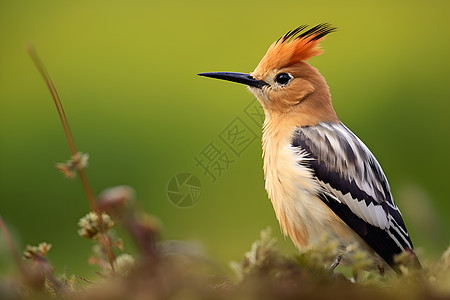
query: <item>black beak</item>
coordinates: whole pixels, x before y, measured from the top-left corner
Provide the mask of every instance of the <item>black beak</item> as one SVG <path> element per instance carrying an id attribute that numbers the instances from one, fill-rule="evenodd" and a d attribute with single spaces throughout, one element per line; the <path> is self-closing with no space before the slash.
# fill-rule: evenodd
<path id="1" fill-rule="evenodd" d="M 212 72 L 208 73 L 200 73 L 196 75 L 207 77 L 225 80 L 239 83 L 258 88 L 262 88 L 264 86 L 269 84 L 264 81 L 254 79 L 250 74 L 231 72 Z"/>

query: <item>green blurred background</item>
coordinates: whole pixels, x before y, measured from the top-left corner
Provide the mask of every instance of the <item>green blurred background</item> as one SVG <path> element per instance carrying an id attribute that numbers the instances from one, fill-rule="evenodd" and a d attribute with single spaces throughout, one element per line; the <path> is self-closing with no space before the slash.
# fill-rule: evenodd
<path id="1" fill-rule="evenodd" d="M 194 159 L 209 142 L 218 140 L 218 135 L 236 116 L 244 116 L 244 108 L 254 99 L 243 86 L 197 77 L 196 73 L 210 71 L 252 71 L 272 42 L 289 30 L 301 24 L 331 23 L 340 29 L 323 43 L 326 53 L 309 61 L 326 77 L 331 89 L 335 108 L 342 121 L 364 140 L 377 157 L 388 177 L 397 203 L 401 209 L 416 247 L 423 249 L 422 257 L 435 257 L 448 246 L 450 227 L 448 192 L 450 159 L 450 55 L 448 1 L 378 1 L 374 4 L 363 1 L 84 1 L 0 1 L 0 212 L 11 230 L 19 247 L 46 241 L 54 244 L 49 256 L 58 273 L 65 271 L 90 277 L 95 269 L 87 264 L 92 243 L 77 235 L 77 220 L 88 211 L 88 204 L 79 179 L 67 180 L 54 169 L 54 163 L 69 159 L 67 143 L 48 90 L 26 52 L 26 44 L 33 43 L 54 80 L 64 105 L 78 150 L 90 153 L 90 164 L 87 174 L 95 194 L 110 186 L 126 184 L 135 188 L 142 207 L 162 221 L 162 238 L 200 242 L 208 254 L 225 268 L 229 260 L 239 260 L 263 227 L 271 225 L 285 253 L 296 252 L 289 239 L 282 238 L 273 210 L 264 190 L 259 131 L 256 124 L 250 125 L 258 137 L 214 184 L 195 164 Z M 202 181 L 203 193 L 198 203 L 190 208 L 180 209 L 169 203 L 166 192 L 169 180 L 178 172 L 191 172 Z M 0 271 L 4 274 L 15 268 L 4 240 L 0 236 Z M 134 251 L 127 240 L 125 250 Z"/>

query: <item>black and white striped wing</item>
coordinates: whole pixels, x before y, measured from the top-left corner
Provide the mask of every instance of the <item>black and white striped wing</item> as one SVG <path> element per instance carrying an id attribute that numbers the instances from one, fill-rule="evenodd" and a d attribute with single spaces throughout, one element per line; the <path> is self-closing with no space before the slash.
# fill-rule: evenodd
<path id="1" fill-rule="evenodd" d="M 312 168 L 316 177 L 323 189 L 319 196 L 325 203 L 377 253 L 389 264 L 394 267 L 393 256 L 408 249 L 414 249 L 400 212 L 395 204 L 386 178 L 377 160 L 363 142 L 346 127 L 341 123 L 322 123 L 316 126 L 297 128 L 294 134 L 292 145 L 305 153 L 311 159 L 301 163 Z"/>

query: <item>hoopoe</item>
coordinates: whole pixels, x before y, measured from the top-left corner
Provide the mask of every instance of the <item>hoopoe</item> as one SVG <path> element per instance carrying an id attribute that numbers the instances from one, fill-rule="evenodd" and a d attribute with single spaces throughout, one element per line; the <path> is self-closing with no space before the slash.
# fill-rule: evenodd
<path id="1" fill-rule="evenodd" d="M 197 75 L 245 84 L 261 103 L 265 113 L 262 141 L 264 164 L 265 186 L 283 232 L 288 235 L 298 248 L 302 248 L 325 234 L 338 241 L 338 256 L 332 268 L 345 258 L 346 248 L 356 243 L 361 250 L 367 251 L 373 258 L 381 273 L 386 263 L 400 274 L 400 269 L 394 261 L 394 255 L 408 251 L 416 263 L 420 265 L 414 253 L 413 246 L 400 212 L 393 199 L 388 182 L 381 167 L 374 156 L 362 141 L 339 120 L 332 105 L 330 92 L 325 80 L 318 70 L 305 61 L 324 52 L 319 45 L 326 35 L 337 29 L 328 24 L 321 24 L 309 29 L 304 25 L 290 31 L 272 44 L 252 74 L 225 72 L 201 73 Z"/>

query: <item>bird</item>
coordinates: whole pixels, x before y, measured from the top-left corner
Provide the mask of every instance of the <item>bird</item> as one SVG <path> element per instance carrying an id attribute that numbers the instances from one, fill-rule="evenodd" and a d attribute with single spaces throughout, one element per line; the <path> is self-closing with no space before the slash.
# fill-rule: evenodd
<path id="1" fill-rule="evenodd" d="M 323 50 L 320 45 L 327 35 L 338 30 L 329 23 L 322 23 L 313 27 L 303 25 L 289 31 L 273 43 L 252 73 L 222 72 L 201 73 L 197 75 L 245 84 L 264 108 L 265 119 L 262 130 L 262 140 L 265 186 L 283 233 L 289 236 L 297 248 L 303 249 L 324 235 L 338 242 L 336 259 L 329 269 L 334 269 L 341 261 L 345 263 L 348 247 L 355 245 L 374 259 L 374 266 L 384 273 L 385 266 L 389 266 L 399 274 L 401 269 L 394 259 L 397 254 L 408 253 L 415 263 L 420 265 L 400 211 L 394 201 L 387 178 L 376 158 L 364 143 L 340 121 L 333 107 L 329 88 L 325 79 L 318 70 L 307 62 L 312 57 L 322 54 Z"/>

